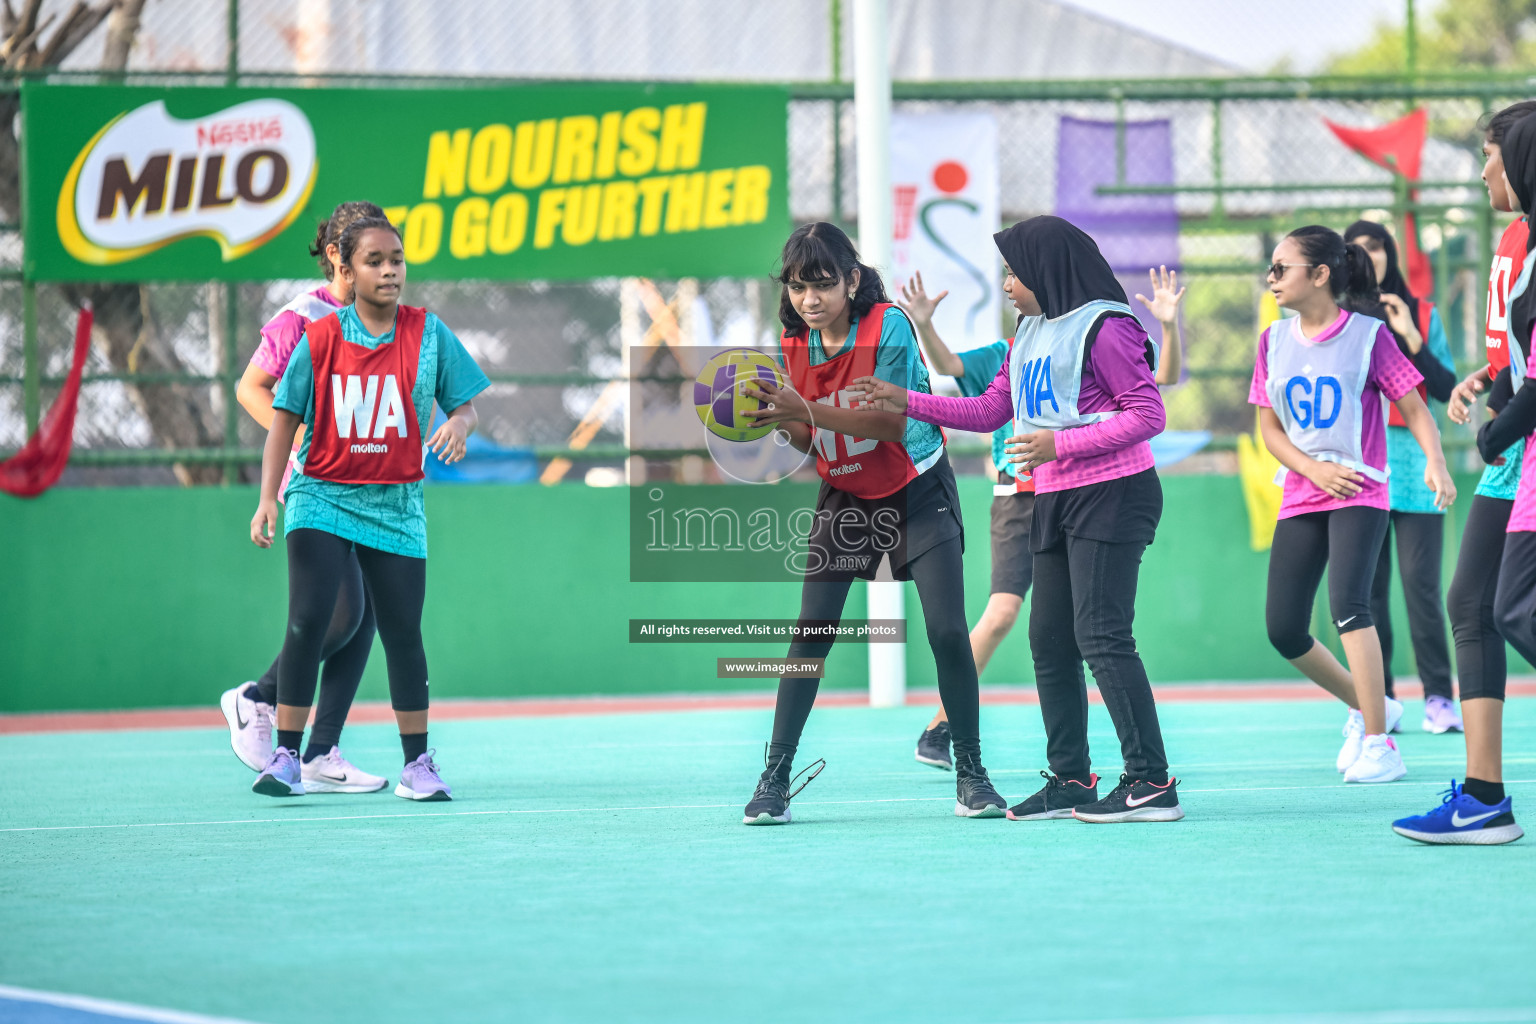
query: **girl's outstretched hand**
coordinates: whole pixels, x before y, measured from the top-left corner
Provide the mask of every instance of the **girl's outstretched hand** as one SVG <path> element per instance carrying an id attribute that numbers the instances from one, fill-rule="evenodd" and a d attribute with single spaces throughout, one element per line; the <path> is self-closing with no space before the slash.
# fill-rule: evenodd
<path id="1" fill-rule="evenodd" d="M 271 547 L 276 534 L 278 515 L 275 500 L 261 500 L 250 524 L 251 538 L 255 545 L 264 549 Z"/>
<path id="2" fill-rule="evenodd" d="M 1470 408 L 1476 403 L 1478 396 L 1485 388 L 1484 371 L 1480 369 L 1467 377 L 1456 385 L 1447 404 L 1447 415 L 1452 422 L 1462 425 L 1470 422 Z"/>
<path id="3" fill-rule="evenodd" d="M 1175 322 L 1179 305 L 1186 289 L 1178 286 L 1177 270 L 1171 272 L 1164 266 L 1148 270 L 1152 293 L 1151 300 L 1138 292 L 1135 296 L 1161 324 Z"/>
<path id="4" fill-rule="evenodd" d="M 926 294 L 920 272 L 914 272 L 913 277 L 903 284 L 896 304 L 917 324 L 926 325 L 931 323 L 933 314 L 938 304 L 950 293 L 946 290 L 931 298 Z"/>
<path id="5" fill-rule="evenodd" d="M 434 433 L 428 442 L 428 447 L 438 456 L 439 460 L 448 465 L 465 458 L 468 430 L 466 424 L 458 417 L 450 416 Z"/>
<path id="6" fill-rule="evenodd" d="M 856 378 L 846 389 L 856 397 L 855 408 L 869 408 L 881 411 L 905 414 L 908 404 L 908 391 L 887 381 L 871 376 Z"/>
<path id="7" fill-rule="evenodd" d="M 1456 488 L 1443 460 L 1437 464 L 1432 462 L 1426 465 L 1424 477 L 1425 483 L 1435 494 L 1435 506 L 1443 511 L 1449 508 L 1457 496 Z"/>
<path id="8" fill-rule="evenodd" d="M 1040 430 L 1032 433 L 1010 437 L 1005 444 L 1005 452 L 1011 456 L 1010 461 L 1021 466 L 1025 470 L 1032 473 L 1039 465 L 1055 460 L 1057 456 L 1054 440 L 1054 430 Z"/>
<path id="9" fill-rule="evenodd" d="M 743 385 L 741 391 L 742 396 L 756 398 L 765 403 L 762 408 L 755 410 L 743 410 L 742 415 L 755 424 L 764 425 L 798 421 L 811 423 L 811 414 L 807 401 L 786 384 L 782 387 L 760 378 Z"/>

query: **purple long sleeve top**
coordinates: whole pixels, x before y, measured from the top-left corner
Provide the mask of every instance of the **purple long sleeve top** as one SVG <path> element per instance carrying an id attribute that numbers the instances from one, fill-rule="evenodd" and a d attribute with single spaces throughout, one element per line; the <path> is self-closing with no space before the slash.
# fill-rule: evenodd
<path id="1" fill-rule="evenodd" d="M 1166 417 L 1161 395 L 1145 356 L 1146 333 L 1136 321 L 1118 317 L 1103 322 L 1083 368 L 1079 407 L 1082 412 L 1118 411 L 1106 421 L 1055 431 L 1056 460 L 1037 467 L 1033 474 L 1037 493 L 1058 491 L 1130 476 L 1154 466 L 1149 440 L 1165 429 Z M 1014 417 L 1007 360 L 984 394 L 970 399 L 909 392 L 907 416 L 950 428 L 986 433 L 1001 427 Z"/>

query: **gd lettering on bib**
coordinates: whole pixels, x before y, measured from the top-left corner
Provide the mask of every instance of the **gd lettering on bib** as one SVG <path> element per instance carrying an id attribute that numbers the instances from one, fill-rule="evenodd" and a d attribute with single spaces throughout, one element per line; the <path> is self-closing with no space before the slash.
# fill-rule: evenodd
<path id="1" fill-rule="evenodd" d="M 1279 320 L 1269 329 L 1266 393 L 1289 438 L 1299 449 L 1314 459 L 1338 463 L 1381 483 L 1387 479 L 1387 470 L 1366 465 L 1362 453 L 1363 423 L 1362 394 L 1368 384 L 1372 352 L 1381 320 L 1351 312 L 1340 332 L 1320 345 L 1307 341 L 1300 333 L 1300 317 Z M 1282 467 L 1275 480 L 1282 483 L 1286 472 Z"/>

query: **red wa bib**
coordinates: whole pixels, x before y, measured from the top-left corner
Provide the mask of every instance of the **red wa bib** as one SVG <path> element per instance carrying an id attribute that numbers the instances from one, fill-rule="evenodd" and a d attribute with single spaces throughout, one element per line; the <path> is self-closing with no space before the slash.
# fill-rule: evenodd
<path id="1" fill-rule="evenodd" d="M 818 474 L 834 488 L 865 498 L 879 498 L 893 494 L 919 475 L 903 443 L 864 439 L 812 426 Z M 780 337 L 791 386 L 809 401 L 851 409 L 854 399 L 845 388 L 857 377 L 873 375 L 885 311 L 891 307 L 890 303 L 878 304 L 859 320 L 853 341 L 853 351 L 812 367 L 809 362 L 809 334 L 791 337 L 787 332 Z"/>
<path id="2" fill-rule="evenodd" d="M 417 377 L 426 311 L 422 308 L 400 305 L 397 312 L 394 340 L 372 349 L 346 341 L 336 313 L 309 324 L 306 330 L 314 372 L 315 412 L 304 475 L 332 482 L 350 484 L 398 484 L 423 480 L 424 447 L 411 395 Z"/>
<path id="3" fill-rule="evenodd" d="M 1431 315 L 1434 308 L 1433 304 L 1424 299 L 1417 299 L 1419 316 L 1418 321 L 1422 325 L 1421 334 L 1424 345 L 1428 346 L 1428 337 Z M 1389 411 L 1389 425 L 1406 427 L 1406 422 L 1395 404 L 1388 402 L 1387 406 Z M 1427 386 L 1421 382 L 1416 388 L 1421 399 L 1427 402 L 1428 398 Z"/>

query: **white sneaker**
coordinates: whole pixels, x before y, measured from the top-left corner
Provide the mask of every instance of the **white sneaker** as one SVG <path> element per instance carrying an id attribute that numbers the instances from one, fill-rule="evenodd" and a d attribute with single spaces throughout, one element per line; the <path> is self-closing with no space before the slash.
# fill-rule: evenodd
<path id="1" fill-rule="evenodd" d="M 1403 716 L 1405 708 L 1401 702 L 1391 697 L 1385 697 L 1386 732 L 1389 734 L 1397 732 L 1399 724 Z"/>
<path id="2" fill-rule="evenodd" d="M 1362 712 L 1351 709 L 1348 714 L 1342 733 L 1345 739 L 1336 760 L 1336 770 L 1340 773 L 1345 773 L 1352 764 L 1359 758 L 1364 734 L 1364 725 Z M 1404 704 L 1388 696 L 1385 700 L 1386 732 L 1391 733 L 1396 729 L 1404 713 Z"/>
<path id="3" fill-rule="evenodd" d="M 1388 735 L 1382 734 L 1364 736 L 1359 759 L 1344 773 L 1345 783 L 1383 783 L 1395 781 L 1406 776 L 1407 772 L 1396 744 Z"/>
<path id="4" fill-rule="evenodd" d="M 1358 759 L 1361 752 L 1364 733 L 1363 714 L 1358 710 L 1350 709 L 1343 730 L 1344 741 L 1336 760 L 1336 768 L 1339 773 L 1345 773 Z"/>
<path id="5" fill-rule="evenodd" d="M 224 692 L 220 700 L 221 709 L 229 726 L 231 746 L 238 758 L 251 770 L 259 772 L 265 767 L 272 753 L 273 708 L 265 703 L 247 698 L 243 692 L 255 682 L 246 682 Z"/>
<path id="6" fill-rule="evenodd" d="M 361 771 L 345 759 L 338 747 L 332 746 L 328 753 L 302 764 L 301 771 L 303 786 L 306 793 L 368 793 L 377 791 L 387 786 L 387 779 Z"/>

